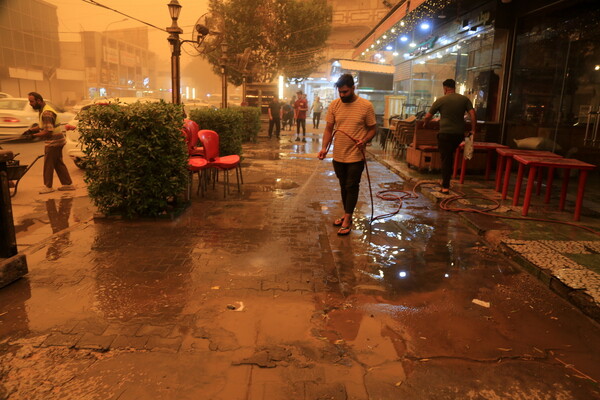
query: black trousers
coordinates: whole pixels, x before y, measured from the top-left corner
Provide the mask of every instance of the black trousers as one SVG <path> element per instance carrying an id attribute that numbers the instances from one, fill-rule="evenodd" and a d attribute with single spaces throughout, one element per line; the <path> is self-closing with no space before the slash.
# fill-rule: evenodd
<path id="1" fill-rule="evenodd" d="M 352 214 L 356 206 L 358 198 L 360 185 L 361 176 L 364 169 L 365 161 L 360 161 L 352 163 L 344 163 L 333 160 L 333 165 L 335 173 L 339 181 L 340 185 L 342 201 L 345 213 Z"/>
<path id="2" fill-rule="evenodd" d="M 306 134 L 306 120 L 303 118 L 298 118 L 297 120 L 296 118 L 297 130 L 297 134 L 298 136 L 300 132 L 300 128 L 302 125 L 303 136 L 307 135 Z"/>
<path id="3" fill-rule="evenodd" d="M 321 112 L 313 112 L 313 126 L 316 128 L 318 128 L 320 120 L 321 114 Z"/>
<path id="4" fill-rule="evenodd" d="M 268 134 L 270 139 L 272 137 L 273 127 L 275 127 L 275 134 L 279 139 L 281 128 L 281 119 L 279 118 L 274 118 L 269 120 L 269 127 Z"/>
<path id="5" fill-rule="evenodd" d="M 453 167 L 454 155 L 457 148 L 464 139 L 464 134 L 462 133 L 456 134 L 440 133 L 437 135 L 438 141 L 438 149 L 440 153 L 442 168 L 442 188 L 449 188 Z"/>

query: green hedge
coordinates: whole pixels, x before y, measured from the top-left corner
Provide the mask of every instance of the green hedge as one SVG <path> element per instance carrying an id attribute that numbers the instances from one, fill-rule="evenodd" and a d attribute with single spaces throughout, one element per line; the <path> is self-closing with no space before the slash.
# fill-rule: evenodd
<path id="1" fill-rule="evenodd" d="M 246 141 L 256 141 L 260 128 L 260 109 L 252 107 L 231 107 L 226 109 L 211 110 L 207 109 L 196 109 L 191 111 L 189 117 L 199 125 L 200 129 L 212 130 L 218 133 L 220 141 L 220 156 L 236 154 L 242 156 L 242 143 Z"/>
<path id="2" fill-rule="evenodd" d="M 188 179 L 186 145 L 180 130 L 183 122 L 183 110 L 181 106 L 162 102 L 158 103 L 136 103 L 126 106 L 114 104 L 94 106 L 80 113 L 78 127 L 83 148 L 87 158 L 85 177 L 90 197 L 99 209 L 106 214 L 118 214 L 129 218 L 137 216 L 157 216 L 169 212 L 173 206 L 173 199 L 186 191 Z"/>
<path id="3" fill-rule="evenodd" d="M 243 123 L 242 134 L 242 140 L 245 142 L 256 142 L 259 133 L 261 128 L 261 111 L 259 107 L 231 107 L 242 114 Z"/>

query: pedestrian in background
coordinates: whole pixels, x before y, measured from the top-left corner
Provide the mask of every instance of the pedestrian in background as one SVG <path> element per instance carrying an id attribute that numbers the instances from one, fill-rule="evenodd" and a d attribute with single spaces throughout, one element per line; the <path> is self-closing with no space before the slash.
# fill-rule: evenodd
<path id="1" fill-rule="evenodd" d="M 57 189 L 62 191 L 75 190 L 70 175 L 66 166 L 63 161 L 62 151 L 66 141 L 65 137 L 60 127 L 57 112 L 44 102 L 43 98 L 38 92 L 30 92 L 28 95 L 30 106 L 39 113 L 39 124 L 35 124 L 29 129 L 34 137 L 40 137 L 45 139 L 45 147 L 43 172 L 44 188 L 38 193 L 43 194 L 53 192 L 53 176 L 55 170 L 62 185 Z"/>
<path id="2" fill-rule="evenodd" d="M 311 106 L 311 110 L 313 114 L 313 127 L 316 129 L 320 128 L 319 127 L 320 120 L 322 109 L 323 111 L 323 105 L 320 100 L 320 97 L 317 96 Z"/>
<path id="3" fill-rule="evenodd" d="M 269 138 L 272 138 L 273 128 L 275 128 L 275 134 L 278 139 L 280 138 L 281 125 L 281 121 L 283 113 L 283 110 L 276 94 L 269 105 L 268 111 L 269 117 L 269 128 L 268 132 Z"/>
<path id="4" fill-rule="evenodd" d="M 326 125 L 323 138 L 323 145 L 318 155 L 318 159 L 324 159 L 327 154 L 329 146 L 334 135 L 333 158 L 333 167 L 339 181 L 344 212 L 344 216 L 333 221 L 333 225 L 340 227 L 337 234 L 341 236 L 351 233 L 352 217 L 358 199 L 361 176 L 365 165 L 364 152 L 364 147 L 374 136 L 376 132 L 376 119 L 373 105 L 367 100 L 356 95 L 354 80 L 352 74 L 343 74 L 338 80 L 335 85 L 338 90 L 339 98 L 334 100 L 329 106 L 326 117 Z"/>
<path id="5" fill-rule="evenodd" d="M 294 104 L 294 108 L 295 112 L 294 116 L 296 120 L 296 131 L 297 129 L 296 141 L 300 141 L 300 128 L 302 127 L 303 136 L 302 141 L 306 143 L 306 115 L 308 111 L 308 103 L 302 92 L 303 91 L 297 91 L 297 99 Z"/>
<path id="6" fill-rule="evenodd" d="M 292 129 L 294 113 L 293 108 L 289 103 L 284 103 L 282 107 L 283 111 L 282 124 L 282 129 L 284 130 L 288 129 L 290 130 Z"/>
<path id="7" fill-rule="evenodd" d="M 442 168 L 442 187 L 440 191 L 443 194 L 449 194 L 450 182 L 452 171 L 454 157 L 454 153 L 464 138 L 475 134 L 477 121 L 475 112 L 471 100 L 465 96 L 455 92 L 456 82 L 452 79 L 448 79 L 443 82 L 444 95 L 434 102 L 429 111 L 424 117 L 424 126 L 426 126 L 433 116 L 439 111 L 441 116 L 438 136 L 438 149 L 440 153 Z M 465 113 L 468 113 L 471 121 L 471 131 L 466 133 L 465 130 Z"/>

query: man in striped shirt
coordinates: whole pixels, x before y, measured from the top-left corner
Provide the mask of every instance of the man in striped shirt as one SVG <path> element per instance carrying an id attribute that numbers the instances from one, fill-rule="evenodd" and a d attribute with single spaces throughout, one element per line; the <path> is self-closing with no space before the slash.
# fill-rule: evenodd
<path id="1" fill-rule="evenodd" d="M 61 130 L 57 117 L 57 112 L 44 102 L 43 98 L 38 92 L 30 92 L 28 95 L 30 106 L 39 113 L 39 124 L 35 124 L 30 130 L 35 137 L 41 137 L 45 139 L 44 165 L 43 170 L 44 188 L 40 190 L 40 194 L 50 193 L 54 191 L 53 187 L 53 177 L 55 169 L 62 185 L 57 190 L 75 190 L 70 176 L 66 166 L 63 161 L 62 150 L 66 142 L 65 136 Z"/>
<path id="2" fill-rule="evenodd" d="M 352 217 L 358 198 L 361 176 L 365 165 L 364 150 L 365 145 L 373 138 L 376 132 L 376 120 L 373 105 L 367 100 L 356 95 L 354 80 L 351 74 L 343 74 L 335 84 L 340 98 L 332 102 L 327 112 L 322 148 L 318 156 L 322 161 L 327 154 L 330 143 L 334 138 L 333 155 L 333 167 L 340 184 L 341 194 L 344 211 L 344 215 L 333 222 L 334 226 L 339 226 L 338 235 L 347 235 L 351 232 Z"/>

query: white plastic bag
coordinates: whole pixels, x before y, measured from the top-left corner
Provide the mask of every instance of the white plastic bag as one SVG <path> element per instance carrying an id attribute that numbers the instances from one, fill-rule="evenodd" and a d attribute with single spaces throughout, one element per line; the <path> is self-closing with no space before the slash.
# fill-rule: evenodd
<path id="1" fill-rule="evenodd" d="M 463 155 L 464 153 L 464 159 L 469 160 L 471 160 L 473 156 L 473 135 L 469 135 L 471 136 L 465 137 Z"/>

